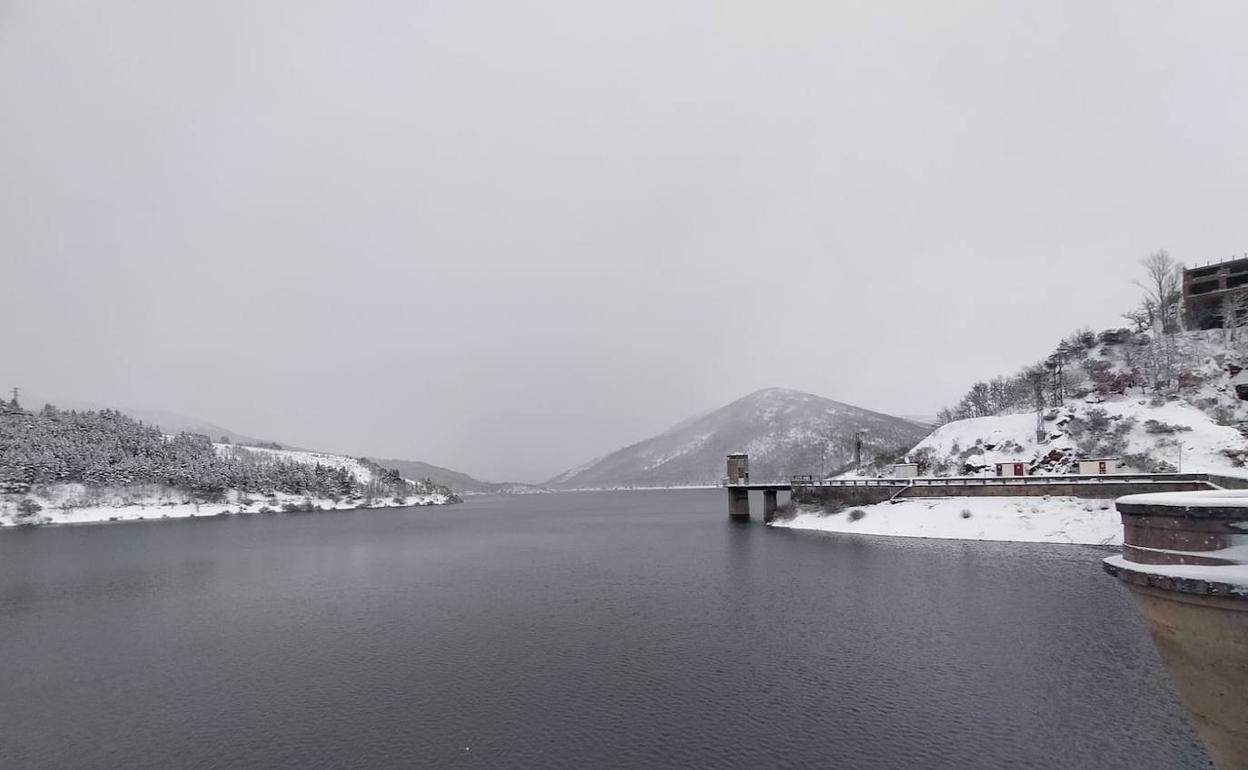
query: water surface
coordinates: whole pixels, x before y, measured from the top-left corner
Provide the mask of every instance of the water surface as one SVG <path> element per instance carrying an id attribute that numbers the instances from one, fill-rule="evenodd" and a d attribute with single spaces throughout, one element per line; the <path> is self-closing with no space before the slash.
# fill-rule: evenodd
<path id="1" fill-rule="evenodd" d="M 1202 768 L 1209 766 L 1125 592 L 1098 568 L 1104 551 L 1088 547 L 908 540 L 786 531 L 729 523 L 722 491 L 702 490 L 475 498 L 461 506 L 53 528 L 0 532 L 0 762 L 6 767 L 575 767 L 640 766 L 900 768 L 1043 767 Z"/>

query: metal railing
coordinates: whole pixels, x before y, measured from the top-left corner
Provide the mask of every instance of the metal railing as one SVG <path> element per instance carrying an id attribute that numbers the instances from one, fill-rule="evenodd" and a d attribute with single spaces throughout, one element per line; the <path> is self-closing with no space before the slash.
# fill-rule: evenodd
<path id="1" fill-rule="evenodd" d="M 1084 474 L 1021 476 L 978 476 L 891 478 L 827 479 L 808 474 L 791 476 L 787 481 L 756 481 L 740 478 L 721 478 L 721 487 L 768 487 L 787 486 L 852 488 L 857 487 L 889 487 L 1008 486 L 1037 486 L 1061 484 L 1092 485 L 1131 483 L 1204 482 L 1220 486 L 1237 479 L 1206 473 L 1118 473 L 1114 474 Z M 1237 480 L 1248 487 L 1248 479 Z"/>
<path id="2" fill-rule="evenodd" d="M 807 475 L 791 476 L 790 482 L 792 486 L 842 487 L 911 487 L 936 486 L 1033 486 L 1063 484 L 1096 485 L 1124 483 L 1207 482 L 1211 482 L 1210 473 L 1128 473 L 1122 474 L 1027 476 L 997 477 L 932 477 L 853 479 L 822 479 Z"/>

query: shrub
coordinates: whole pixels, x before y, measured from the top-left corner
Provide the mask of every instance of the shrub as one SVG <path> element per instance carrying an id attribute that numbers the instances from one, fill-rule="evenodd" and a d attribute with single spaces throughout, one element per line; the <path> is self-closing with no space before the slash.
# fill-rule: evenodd
<path id="1" fill-rule="evenodd" d="M 1215 423 L 1221 426 L 1230 426 L 1235 424 L 1235 413 L 1233 409 L 1224 405 L 1220 405 L 1209 411 L 1209 416 L 1213 419 Z"/>
<path id="2" fill-rule="evenodd" d="M 1246 455 L 1248 455 L 1248 450 L 1227 448 L 1221 450 L 1221 454 L 1227 457 L 1235 467 L 1245 467 L 1246 463 Z"/>
<path id="3" fill-rule="evenodd" d="M 1092 432 L 1101 433 L 1108 431 L 1110 428 L 1110 418 L 1107 411 L 1102 408 L 1093 408 L 1086 410 L 1083 422 L 1088 430 Z"/>
<path id="4" fill-rule="evenodd" d="M 839 512 L 845 508 L 844 503 L 838 500 L 827 500 L 820 503 L 816 512 L 817 516 L 828 516 Z"/>
<path id="5" fill-rule="evenodd" d="M 43 508 L 40 504 L 34 500 L 29 498 L 24 498 L 17 503 L 17 512 L 19 516 L 27 517 L 38 513 Z"/>
<path id="6" fill-rule="evenodd" d="M 1181 432 L 1191 431 L 1191 427 L 1182 425 L 1171 424 L 1153 419 L 1149 419 L 1144 422 L 1145 432 L 1151 434 L 1173 434 Z"/>
<path id="7" fill-rule="evenodd" d="M 793 518 L 797 512 L 797 505 L 791 501 L 789 501 L 777 506 L 774 516 L 775 519 L 786 519 Z"/>
<path id="8" fill-rule="evenodd" d="M 850 521 L 856 521 L 860 520 L 865 517 L 866 513 L 865 511 L 859 508 L 857 508 L 849 511 L 847 515 Z"/>
<path id="9" fill-rule="evenodd" d="M 1130 330 L 1125 328 L 1120 328 L 1116 329 L 1103 330 L 1098 336 L 1098 340 L 1101 344 L 1110 345 L 1118 345 L 1129 340 L 1132 334 Z"/>
<path id="10" fill-rule="evenodd" d="M 968 509 L 963 509 L 960 514 L 962 519 L 968 519 L 972 517 L 972 512 Z"/>

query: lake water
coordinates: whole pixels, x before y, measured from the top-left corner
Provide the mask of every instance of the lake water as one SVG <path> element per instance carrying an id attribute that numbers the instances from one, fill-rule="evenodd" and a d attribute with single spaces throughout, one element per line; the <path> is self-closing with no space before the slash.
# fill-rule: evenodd
<path id="1" fill-rule="evenodd" d="M 56 528 L 0 532 L 0 764 L 6 767 L 645 767 L 995 767 L 1204 768 L 1209 765 L 1125 591 L 1098 566 L 1105 552 L 1096 548 L 835 536 L 730 524 L 722 491 L 576 493 L 472 500 L 462 506 Z"/>

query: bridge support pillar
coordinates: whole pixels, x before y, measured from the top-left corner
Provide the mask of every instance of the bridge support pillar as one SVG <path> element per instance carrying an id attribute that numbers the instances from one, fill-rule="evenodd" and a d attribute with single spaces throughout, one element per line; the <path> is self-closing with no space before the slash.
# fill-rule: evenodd
<path id="1" fill-rule="evenodd" d="M 729 497 L 729 515 L 732 520 L 739 521 L 748 521 L 750 516 L 748 489 L 734 489 L 730 488 L 728 491 Z"/>
<path id="2" fill-rule="evenodd" d="M 769 523 L 775 518 L 778 508 L 778 490 L 764 490 L 763 495 L 763 519 L 765 523 Z"/>

